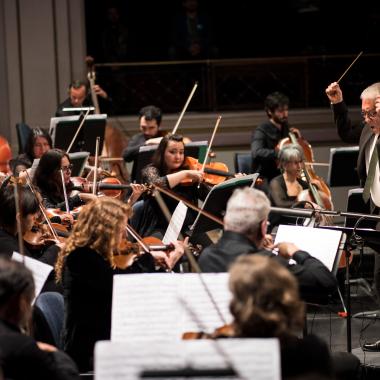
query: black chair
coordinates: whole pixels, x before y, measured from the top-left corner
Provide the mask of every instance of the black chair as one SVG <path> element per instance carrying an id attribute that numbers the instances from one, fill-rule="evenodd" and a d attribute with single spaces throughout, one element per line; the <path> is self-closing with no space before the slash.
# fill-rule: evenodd
<path id="1" fill-rule="evenodd" d="M 17 123 L 16 126 L 17 134 L 19 149 L 19 154 L 24 153 L 25 151 L 26 143 L 32 131 L 31 127 L 24 123 Z"/>
<path id="2" fill-rule="evenodd" d="M 61 349 L 62 347 L 61 332 L 63 327 L 64 315 L 64 298 L 60 293 L 56 292 L 44 292 L 39 295 L 36 300 L 35 304 L 41 311 L 48 325 L 56 347 Z"/>
<path id="3" fill-rule="evenodd" d="M 235 171 L 236 173 L 240 173 L 251 174 L 253 170 L 252 169 L 252 158 L 251 153 L 235 153 L 234 158 L 234 163 Z"/>

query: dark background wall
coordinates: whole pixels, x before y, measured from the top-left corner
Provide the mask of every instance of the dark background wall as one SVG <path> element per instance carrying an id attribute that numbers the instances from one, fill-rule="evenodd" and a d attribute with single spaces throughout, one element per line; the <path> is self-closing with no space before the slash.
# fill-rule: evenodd
<path id="1" fill-rule="evenodd" d="M 376 1 L 358 1 L 304 0 L 263 1 L 239 0 L 221 2 L 217 0 L 199 0 L 199 10 L 205 19 L 211 41 L 217 49 L 208 55 L 212 58 L 233 58 L 277 56 L 288 56 L 308 54 L 330 54 L 353 53 L 363 50 L 368 53 L 378 52 L 378 42 L 376 37 L 379 31 L 380 3 Z M 127 48 L 126 61 L 150 61 L 170 59 L 169 48 L 173 39 L 173 24 L 175 24 L 182 7 L 182 0 L 155 0 L 94 1 L 86 0 L 86 24 L 88 53 L 94 56 L 97 62 L 111 62 L 110 57 L 105 54 L 102 45 L 102 34 L 107 26 L 107 8 L 114 5 L 119 9 L 121 20 L 127 31 Z"/>

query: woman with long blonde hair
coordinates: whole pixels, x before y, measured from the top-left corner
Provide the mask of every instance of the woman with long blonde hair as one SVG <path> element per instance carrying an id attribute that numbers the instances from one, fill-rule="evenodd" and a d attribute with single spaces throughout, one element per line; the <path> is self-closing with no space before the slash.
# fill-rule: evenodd
<path id="1" fill-rule="evenodd" d="M 64 349 L 76 362 L 81 372 L 93 369 L 93 350 L 96 341 L 110 339 L 113 275 L 123 273 L 155 272 L 156 260 L 165 260 L 167 267 L 171 269 L 182 255 L 184 251 L 182 243 L 174 242 L 175 250 L 169 253 L 161 252 L 154 252 L 154 256 L 148 253 L 140 256 L 126 269 L 119 269 L 115 267 L 115 255 L 119 253 L 120 244 L 125 237 L 125 229 L 131 210 L 129 206 L 118 200 L 106 197 L 101 197 L 86 205 L 80 214 L 73 230 L 59 256 L 55 267 L 57 278 L 63 284 L 65 301 Z"/>

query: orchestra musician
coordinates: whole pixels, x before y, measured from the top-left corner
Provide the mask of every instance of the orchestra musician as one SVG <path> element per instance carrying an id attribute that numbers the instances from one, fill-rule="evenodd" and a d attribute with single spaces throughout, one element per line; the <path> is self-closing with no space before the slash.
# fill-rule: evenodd
<path id="1" fill-rule="evenodd" d="M 253 168 L 253 172 L 258 173 L 263 180 L 262 189 L 268 193 L 269 182 L 275 177 L 281 173 L 277 166 L 277 156 L 276 147 L 280 140 L 288 136 L 289 132 L 288 120 L 289 104 L 289 98 L 285 95 L 279 92 L 274 92 L 267 96 L 264 103 L 264 109 L 269 119 L 257 127 L 252 134 L 251 149 Z M 293 128 L 292 131 L 295 131 L 299 136 L 299 131 Z"/>
<path id="2" fill-rule="evenodd" d="M 122 154 L 123 157 L 126 162 L 131 162 L 137 159 L 140 147 L 144 145 L 159 144 L 162 137 L 162 133 L 160 129 L 161 124 L 162 120 L 162 113 L 161 109 L 153 105 L 149 105 L 140 109 L 139 114 L 139 126 L 140 132 L 132 136 Z"/>
<path id="3" fill-rule="evenodd" d="M 26 334 L 32 315 L 32 301 L 34 297 L 35 287 L 32 272 L 21 263 L 13 261 L 6 257 L 0 257 L 0 363 L 4 378 L 17 380 L 31 378 L 48 380 L 49 379 L 69 380 L 79 379 L 78 369 L 71 358 L 65 353 L 46 343 L 38 342 Z"/>
<path id="4" fill-rule="evenodd" d="M 229 285 L 232 295 L 230 310 L 233 317 L 232 328 L 234 337 L 243 338 L 278 338 L 280 345 L 282 379 L 307 379 L 311 378 L 326 379 L 357 379 L 359 374 L 360 362 L 358 358 L 351 353 L 343 352 L 330 352 L 326 343 L 317 336 L 310 334 L 301 338 L 297 336 L 304 325 L 305 317 L 305 305 L 300 299 L 298 286 L 296 278 L 281 264 L 267 257 L 256 255 L 242 255 L 232 265 L 229 272 Z M 317 377 L 308 377 L 313 375 Z"/>
<path id="5" fill-rule="evenodd" d="M 29 136 L 26 142 L 24 152 L 13 159 L 10 162 L 12 172 L 16 177 L 23 170 L 30 168 L 32 166 L 34 159 L 40 159 L 45 152 L 52 148 L 52 141 L 51 137 L 47 131 L 41 128 L 36 128 L 32 128 Z"/>
<path id="6" fill-rule="evenodd" d="M 168 135 L 163 137 L 153 157 L 152 163 L 144 168 L 142 175 L 144 183 L 157 185 L 164 188 L 170 189 L 193 204 L 197 204 L 198 198 L 203 198 L 208 191 L 208 186 L 202 183 L 203 173 L 199 170 L 189 170 L 186 166 L 185 161 L 184 144 L 182 136 L 178 135 Z M 144 201 L 144 207 L 140 221 L 140 223 L 135 224 L 140 235 L 145 236 L 154 235 L 160 238 L 164 236 L 168 223 L 159 206 L 154 198 L 148 195 Z M 192 210 L 188 210 L 183 227 L 183 232 L 195 219 L 196 215 Z M 172 214 L 179 202 L 163 194 L 164 199 L 170 211 Z"/>
<path id="7" fill-rule="evenodd" d="M 62 102 L 62 103 L 58 105 L 55 115 L 57 117 L 78 115 L 82 112 L 78 111 L 63 111 L 63 108 L 69 108 L 86 107 L 93 106 L 91 97 L 91 93 L 89 89 L 88 81 L 74 80 L 69 85 L 68 91 L 69 97 Z M 112 100 L 104 89 L 99 86 L 96 83 L 93 87 L 93 90 L 98 97 L 103 114 L 104 113 L 110 114 L 112 110 Z"/>
<path id="8" fill-rule="evenodd" d="M 330 101 L 338 133 L 343 142 L 359 144 L 359 152 L 357 164 L 357 170 L 362 186 L 364 186 L 363 195 L 364 201 L 370 203 L 372 213 L 379 214 L 380 204 L 380 183 L 379 179 L 380 173 L 378 160 L 380 149 L 380 143 L 378 138 L 380 134 L 380 82 L 375 83 L 364 89 L 360 96 L 361 100 L 361 112 L 363 121 L 355 125 L 351 120 L 348 109 L 344 101 L 342 90 L 337 82 L 332 82 L 326 89 L 327 96 Z M 374 283 L 378 303 L 380 303 L 380 246 L 376 245 L 370 246 L 375 250 Z M 367 343 L 363 345 L 363 350 L 374 351 L 380 351 L 380 340 L 372 343 Z M 374 163 L 373 169 L 370 175 L 370 170 L 372 157 L 378 159 Z"/>
<path id="9" fill-rule="evenodd" d="M 154 272 L 156 263 L 164 260 L 167 268 L 171 270 L 184 252 L 184 244 L 180 242 L 174 242 L 174 250 L 168 253 L 162 251 L 147 253 L 137 257 L 133 264 L 125 269 L 114 268 L 114 258 L 116 253 L 122 253 L 119 249 L 120 245 L 125 238 L 125 230 L 131 210 L 129 206 L 116 199 L 105 197 L 95 199 L 90 205 L 85 206 L 79 215 L 77 222 L 63 249 L 60 254 L 55 267 L 58 281 L 62 282 L 64 288 L 65 304 L 64 349 L 76 362 L 81 371 L 87 371 L 93 368 L 93 357 L 94 345 L 97 340 L 110 340 L 113 275 L 119 273 L 131 273 Z"/>
<path id="10" fill-rule="evenodd" d="M 272 250 L 265 249 L 264 245 L 267 241 L 266 236 L 268 215 L 270 210 L 270 201 L 262 191 L 250 188 L 236 189 L 227 204 L 226 213 L 224 217 L 224 233 L 218 242 L 205 248 L 199 259 L 199 266 L 203 272 L 226 272 L 231 264 L 241 255 L 250 254 L 266 256 L 280 263 L 296 276 L 299 284 L 301 295 L 306 299 L 313 299 L 326 296 L 336 290 L 337 283 L 335 278 L 324 264 L 306 252 L 301 250 L 292 243 L 281 243 L 276 247 L 279 254 L 275 255 Z M 297 263 L 293 265 L 288 264 L 291 257 Z"/>
<path id="11" fill-rule="evenodd" d="M 63 211 L 67 211 L 65 201 L 62 180 L 60 170 L 62 169 L 64 176 L 65 187 L 68 195 L 68 203 L 70 210 L 82 205 L 87 201 L 93 200 L 96 196 L 89 193 L 79 193 L 70 195 L 73 185 L 71 181 L 71 173 L 72 165 L 69 156 L 63 151 L 59 149 L 51 149 L 42 156 L 36 169 L 33 181 L 41 193 L 43 199 L 43 203 L 46 208 L 59 209 Z"/>

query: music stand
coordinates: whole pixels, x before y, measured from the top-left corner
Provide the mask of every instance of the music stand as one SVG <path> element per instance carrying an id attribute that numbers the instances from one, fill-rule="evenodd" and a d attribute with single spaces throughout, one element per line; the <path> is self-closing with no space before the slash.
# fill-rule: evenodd
<path id="1" fill-rule="evenodd" d="M 137 183 L 141 183 L 142 179 L 141 175 L 143 168 L 152 162 L 152 158 L 154 154 L 157 149 L 158 145 L 145 145 L 140 147 L 138 156 L 136 160 L 134 161 L 131 176 L 133 181 Z M 208 141 L 199 141 L 197 142 L 191 142 L 185 145 L 185 156 L 190 156 L 198 159 L 203 161 L 207 148 Z"/>
<path id="2" fill-rule="evenodd" d="M 99 114 L 95 115 L 88 115 L 72 147 L 71 152 L 85 151 L 90 153 L 90 155 L 95 155 L 96 137 L 100 137 L 99 151 L 101 152 L 103 147 L 104 138 L 107 115 L 105 114 Z M 66 151 L 68 148 L 76 132 L 83 117 L 83 115 L 79 116 L 68 116 L 51 118 L 50 127 L 49 132 L 52 138 L 54 148 L 58 148 Z"/>
<path id="3" fill-rule="evenodd" d="M 330 159 L 329 164 L 328 177 L 327 181 L 330 187 L 349 186 L 360 186 L 360 183 L 357 171 L 357 162 L 359 149 L 358 145 L 353 147 L 348 147 L 330 148 Z"/>
<path id="4" fill-rule="evenodd" d="M 89 156 L 90 156 L 90 152 L 75 152 L 73 153 L 69 153 L 69 155 L 70 161 L 73 166 L 73 167 L 71 171 L 71 176 L 74 177 L 81 177 L 83 172 Z"/>
<path id="5" fill-rule="evenodd" d="M 206 211 L 221 219 L 223 219 L 228 200 L 235 189 L 254 185 L 259 175 L 258 173 L 227 180 L 213 187 L 207 196 L 202 206 L 202 210 Z M 199 213 L 194 223 L 190 229 L 192 238 L 198 234 L 213 230 L 221 227 L 221 225 L 214 221 Z"/>

